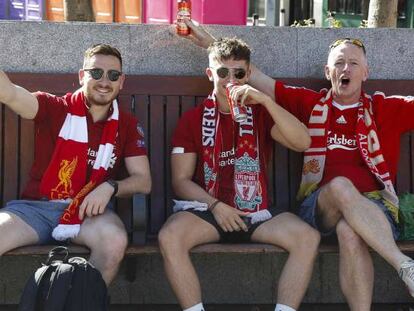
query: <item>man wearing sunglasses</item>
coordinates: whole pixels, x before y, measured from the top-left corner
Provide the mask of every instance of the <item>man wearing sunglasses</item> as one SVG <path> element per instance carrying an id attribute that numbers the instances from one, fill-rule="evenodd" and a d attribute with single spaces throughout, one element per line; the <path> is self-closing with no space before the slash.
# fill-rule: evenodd
<path id="1" fill-rule="evenodd" d="M 215 84 L 212 94 L 199 106 L 185 113 L 179 121 L 172 140 L 172 183 L 177 196 L 186 201 L 177 201 L 174 208 L 175 212 L 168 220 L 159 233 L 159 241 L 167 277 L 180 304 L 185 311 L 203 311 L 200 284 L 189 256 L 190 249 L 197 245 L 215 242 L 257 242 L 273 244 L 282 247 L 288 251 L 289 255 L 278 284 L 278 302 L 275 311 L 291 311 L 297 309 L 304 295 L 309 282 L 320 237 L 318 232 L 294 215 L 274 208 L 268 200 L 266 168 L 268 161 L 271 157 L 273 142 L 277 141 L 296 151 L 303 151 L 309 146 L 310 140 L 307 128 L 293 116 L 278 105 L 268 96 L 246 84 L 250 76 L 250 49 L 242 40 L 223 38 L 213 43 L 209 48 L 209 66 L 206 70 L 207 77 Z M 230 96 L 236 98 L 241 89 L 245 95 L 243 102 L 246 107 L 247 120 L 237 123 L 232 118 L 225 88 L 228 83 L 239 86 L 230 89 Z"/>
<path id="2" fill-rule="evenodd" d="M 269 77 L 253 66 L 250 82 L 253 86 L 267 94 L 308 126 L 312 139 L 311 147 L 305 151 L 302 181 L 298 196 L 303 201 L 299 210 L 299 216 L 326 236 L 337 234 L 340 252 L 339 271 L 340 286 L 352 310 L 370 310 L 372 299 L 374 272 L 372 261 L 368 247 L 372 248 L 386 260 L 399 274 L 412 296 L 414 296 L 414 261 L 400 251 L 395 242 L 398 237 L 398 200 L 393 185 L 397 173 L 400 144 L 400 136 L 405 132 L 413 130 L 414 103 L 412 97 L 391 96 L 387 98 L 382 92 L 370 96 L 364 93 L 361 85 L 368 77 L 368 67 L 365 47 L 360 39 L 342 38 L 334 41 L 330 46 L 328 59 L 325 69 L 325 76 L 331 82 L 332 90 L 317 92 L 303 88 L 289 87 Z M 215 39 L 203 29 L 194 25 L 191 21 L 186 21 L 192 30 L 190 38 L 196 44 L 205 48 Z"/>
<path id="3" fill-rule="evenodd" d="M 110 205 L 112 197 L 129 196 L 137 192 L 148 193 L 151 187 L 151 182 L 148 160 L 146 154 L 142 129 L 135 117 L 120 110 L 116 98 L 122 88 L 125 77 L 122 71 L 122 60 L 120 52 L 109 45 L 98 44 L 85 51 L 83 67 L 79 72 L 79 80 L 81 87 L 73 93 L 60 97 L 42 92 L 31 93 L 11 82 L 4 72 L 0 72 L 0 101 L 22 117 L 34 120 L 35 128 L 35 150 L 34 161 L 28 182 L 21 196 L 23 199 L 9 202 L 0 212 L 0 255 L 14 248 L 30 244 L 45 244 L 68 239 L 77 244 L 86 245 L 91 251 L 90 261 L 102 274 L 104 280 L 108 285 L 115 276 L 127 245 L 127 235 L 123 224 Z M 120 180 L 115 180 L 122 165 L 126 167 L 130 177 Z"/>

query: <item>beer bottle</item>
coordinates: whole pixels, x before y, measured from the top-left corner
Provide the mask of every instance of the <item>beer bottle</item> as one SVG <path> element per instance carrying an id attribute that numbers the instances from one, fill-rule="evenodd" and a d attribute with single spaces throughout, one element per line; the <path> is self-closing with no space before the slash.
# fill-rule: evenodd
<path id="1" fill-rule="evenodd" d="M 184 19 L 191 19 L 191 0 L 178 0 L 177 13 L 177 22 L 176 24 L 177 34 L 184 36 L 189 35 L 191 30 L 186 24 L 185 25 Z"/>

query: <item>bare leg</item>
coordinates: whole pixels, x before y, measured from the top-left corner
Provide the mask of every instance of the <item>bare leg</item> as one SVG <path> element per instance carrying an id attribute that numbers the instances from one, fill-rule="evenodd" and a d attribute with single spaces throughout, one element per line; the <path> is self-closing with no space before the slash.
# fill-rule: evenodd
<path id="1" fill-rule="evenodd" d="M 399 270 L 401 263 L 410 259 L 400 251 L 395 242 L 392 233 L 390 225 L 383 212 L 372 202 L 360 194 L 360 193 L 348 179 L 343 177 L 337 177 L 322 188 L 318 200 L 318 212 L 322 219 L 324 226 L 328 228 L 334 228 L 342 216 L 347 223 L 364 241 L 384 258 L 389 263 L 397 270 Z"/>
<path id="2" fill-rule="evenodd" d="M 82 223 L 79 235 L 72 241 L 77 244 L 86 245 L 91 251 L 90 261 L 101 273 L 106 284 L 109 285 L 116 275 L 120 264 L 124 256 L 128 241 L 125 229 L 123 223 L 115 213 L 109 210 L 107 210 L 104 214 L 86 218 L 84 222 Z"/>
<path id="3" fill-rule="evenodd" d="M 339 243 L 340 256 L 339 265 L 339 276 L 341 288 L 352 311 L 369 311 L 371 308 L 374 277 L 374 271 L 372 259 L 369 253 L 368 248 L 364 241 L 351 229 L 344 219 L 341 219 L 337 225 L 336 230 Z"/>
<path id="4" fill-rule="evenodd" d="M 0 212 L 0 255 L 2 255 L 6 252 L 12 249 L 23 246 L 37 243 L 39 239 L 36 231 L 19 217 L 12 213 L 4 212 Z"/>
<path id="5" fill-rule="evenodd" d="M 216 228 L 197 216 L 188 212 L 181 212 L 172 215 L 164 225 L 159 234 L 159 244 L 164 261 L 164 267 L 169 282 L 182 308 L 186 309 L 201 302 L 201 292 L 200 283 L 189 255 L 189 250 L 198 245 L 218 241 L 220 237 Z"/>
<path id="6" fill-rule="evenodd" d="M 289 213 L 283 213 L 260 225 L 255 231 L 252 236 L 252 241 L 271 244 L 279 246 L 285 249 L 289 252 L 289 256 L 280 277 L 277 296 L 279 303 L 298 309 L 308 286 L 312 273 L 314 261 L 317 255 L 320 236 L 318 232 L 294 215 Z"/>

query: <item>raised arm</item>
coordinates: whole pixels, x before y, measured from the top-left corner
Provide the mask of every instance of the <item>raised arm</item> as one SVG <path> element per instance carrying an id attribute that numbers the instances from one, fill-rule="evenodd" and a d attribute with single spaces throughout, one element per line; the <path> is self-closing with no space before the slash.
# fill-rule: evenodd
<path id="1" fill-rule="evenodd" d="M 0 70 L 0 101 L 22 117 L 26 119 L 32 119 L 36 116 L 38 109 L 39 105 L 36 97 L 25 89 L 12 83 L 4 72 Z"/>
<path id="2" fill-rule="evenodd" d="M 247 84 L 240 86 L 234 86 L 231 91 L 231 95 L 235 101 L 239 101 L 243 104 L 253 105 L 256 104 L 260 104 L 264 106 L 274 121 L 274 125 L 271 129 L 271 134 L 272 138 L 288 148 L 300 152 L 305 150 L 310 147 L 311 139 L 307 127 L 294 116 L 279 105 L 269 96 Z"/>

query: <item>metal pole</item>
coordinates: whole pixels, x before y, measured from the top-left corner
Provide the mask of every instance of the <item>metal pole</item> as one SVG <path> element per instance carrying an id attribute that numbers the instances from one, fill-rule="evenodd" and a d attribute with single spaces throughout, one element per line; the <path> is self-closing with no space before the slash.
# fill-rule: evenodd
<path id="1" fill-rule="evenodd" d="M 279 13 L 279 1 L 277 0 L 266 0 L 265 7 L 265 13 L 266 25 L 269 26 L 274 26 L 279 25 L 279 16 L 278 11 Z"/>
<path id="2" fill-rule="evenodd" d="M 116 0 L 112 0 L 112 22 L 115 22 L 116 20 L 115 16 L 116 10 L 116 6 L 115 8 L 116 2 L 115 4 Z"/>

